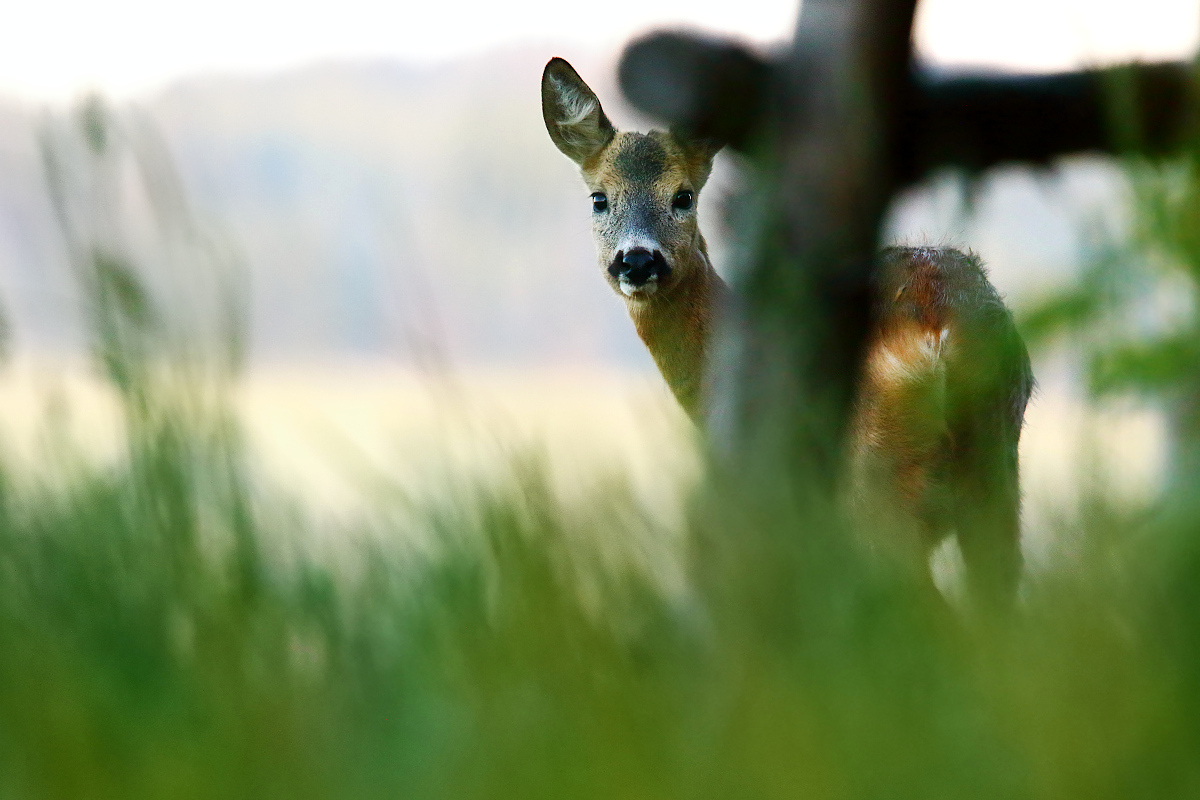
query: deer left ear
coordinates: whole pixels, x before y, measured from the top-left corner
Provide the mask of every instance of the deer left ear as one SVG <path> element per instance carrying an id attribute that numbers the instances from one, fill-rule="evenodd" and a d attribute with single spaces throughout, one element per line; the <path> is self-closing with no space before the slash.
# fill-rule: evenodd
<path id="1" fill-rule="evenodd" d="M 605 147 L 615 137 L 616 131 L 606 116 L 597 97 L 568 62 L 560 58 L 554 58 L 545 66 L 541 88 L 543 116 L 549 134 L 559 150 L 580 165 Z"/>
<path id="2" fill-rule="evenodd" d="M 696 182 L 698 189 L 706 182 L 711 172 L 713 161 L 718 152 L 724 147 L 724 143 L 715 139 L 693 137 L 672 129 L 672 135 L 683 149 L 693 178 Z"/>

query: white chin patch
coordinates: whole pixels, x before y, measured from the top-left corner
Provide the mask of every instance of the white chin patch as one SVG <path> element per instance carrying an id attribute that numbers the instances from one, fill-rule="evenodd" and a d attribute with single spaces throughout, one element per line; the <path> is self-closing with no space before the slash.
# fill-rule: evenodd
<path id="1" fill-rule="evenodd" d="M 622 280 L 619 284 L 620 289 L 625 296 L 630 297 L 634 297 L 638 295 L 647 296 L 652 295 L 657 289 L 657 280 L 651 280 L 639 287 L 635 287 L 629 282 Z"/>

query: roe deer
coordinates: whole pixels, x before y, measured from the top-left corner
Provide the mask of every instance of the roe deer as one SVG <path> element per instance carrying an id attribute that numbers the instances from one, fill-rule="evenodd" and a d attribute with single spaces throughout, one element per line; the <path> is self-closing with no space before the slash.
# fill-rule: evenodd
<path id="1" fill-rule="evenodd" d="M 1020 570 L 1017 444 L 1033 382 L 1026 350 L 1011 317 L 976 256 L 945 248 L 889 248 L 881 253 L 876 280 L 873 320 L 848 435 L 847 504 L 864 529 L 899 529 L 898 551 L 921 559 L 924 572 L 932 548 L 950 533 L 956 533 L 975 600 L 1003 607 L 1013 598 Z M 697 220 L 697 198 L 709 175 L 719 144 L 664 132 L 617 132 L 606 116 L 597 97 L 565 60 L 555 57 L 545 67 L 541 88 L 544 121 L 552 141 L 579 166 L 591 194 L 593 233 L 603 274 L 625 303 L 637 331 L 677 400 L 695 421 L 703 415 L 706 355 L 716 313 L 730 292 L 712 266 Z"/>

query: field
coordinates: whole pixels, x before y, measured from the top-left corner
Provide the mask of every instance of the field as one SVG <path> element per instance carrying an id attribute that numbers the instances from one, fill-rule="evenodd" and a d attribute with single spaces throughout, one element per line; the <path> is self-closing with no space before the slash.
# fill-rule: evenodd
<path id="1" fill-rule="evenodd" d="M 855 552 L 835 530 L 796 530 L 785 509 L 721 507 L 687 423 L 651 377 L 613 374 L 487 374 L 424 377 L 371 364 L 254 370 L 222 391 L 182 391 L 163 371 L 134 393 L 115 391 L 81 365 L 17 359 L 0 390 L 8 441 L 0 551 L 0 798 L 331 797 L 1189 797 L 1199 791 L 1192 603 L 1194 543 L 1159 532 L 1154 547 L 1133 548 L 1155 530 L 1140 511 L 1164 492 L 1162 418 L 1145 410 L 1093 412 L 1048 388 L 1032 409 L 1024 448 L 1030 569 L 1019 619 L 991 627 L 930 604 L 928 596 Z M 941 583 L 955 597 L 954 554 L 941 553 Z"/>
<path id="2" fill-rule="evenodd" d="M 380 361 L 343 362 L 258 366 L 229 386 L 228 399 L 246 435 L 249 459 L 262 484 L 302 499 L 310 513 L 345 517 L 368 513 L 376 491 L 390 484 L 435 492 L 447 474 L 468 474 L 485 480 L 519 454 L 540 456 L 566 500 L 585 498 L 589 482 L 624 474 L 645 507 L 678 524 L 688 490 L 700 479 L 701 461 L 694 430 L 656 375 L 609 369 L 448 370 L 443 373 L 420 372 Z M 1039 369 L 1041 386 L 1029 410 L 1021 447 L 1021 467 L 1025 485 L 1026 547 L 1036 552 L 1049 545 L 1055 520 L 1075 512 L 1089 486 L 1098 480 L 1124 504 L 1151 502 L 1163 488 L 1167 444 L 1163 416 L 1146 403 L 1089 403 L 1062 373 L 1061 365 L 1050 361 Z M 20 357 L 0 374 L 0 424 L 13 455 L 32 473 L 45 469 L 48 441 L 68 442 L 80 458 L 110 464 L 124 452 L 119 395 L 98 378 L 85 360 Z"/>
<path id="3" fill-rule="evenodd" d="M 1108 322 L 1140 297 L 1124 290 L 1118 260 L 1102 261 L 1064 296 L 1022 313 L 1042 385 L 1022 443 L 1025 577 L 1015 613 L 993 618 L 966 599 L 953 546 L 934 554 L 937 594 L 926 581 L 862 545 L 811 474 L 712 458 L 655 376 L 591 370 L 485 371 L 439 365 L 422 373 L 379 363 L 245 364 L 236 290 L 221 284 L 220 251 L 185 219 L 160 227 L 181 237 L 179 278 L 195 279 L 195 307 L 163 303 L 133 256 L 105 251 L 103 202 L 78 212 L 98 227 L 71 246 L 89 357 L 69 361 L 16 354 L 0 376 L 0 798 L 559 798 L 1190 797 L 1200 792 L 1197 603 L 1193 429 L 1187 401 L 1196 367 L 1187 317 L 1162 352 L 1142 335 L 1131 355 Z"/>

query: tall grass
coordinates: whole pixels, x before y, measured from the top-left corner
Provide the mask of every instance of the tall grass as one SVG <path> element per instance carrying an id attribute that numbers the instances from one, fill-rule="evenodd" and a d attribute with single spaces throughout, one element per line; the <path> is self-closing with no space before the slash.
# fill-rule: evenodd
<path id="1" fill-rule="evenodd" d="M 63 461 L 64 480 L 40 485 L 8 467 L 0 484 L 0 799 L 51 798 L 905 798 L 1107 798 L 1200 796 L 1200 523 L 1193 511 L 1194 459 L 1176 459 L 1171 487 L 1156 506 L 1132 511 L 1108 506 L 1101 488 L 1065 536 L 1073 546 L 1026 579 L 1020 611 L 1009 619 L 984 621 L 955 611 L 859 549 L 834 518 L 814 524 L 803 486 L 751 489 L 714 469 L 696 489 L 689 519 L 688 586 L 668 589 L 634 559 L 613 559 L 604 542 L 657 534 L 630 494 L 609 489 L 580 507 L 560 504 L 538 459 L 514 460 L 504 480 L 448 486 L 439 499 L 413 501 L 428 548 L 384 528 L 338 563 L 288 554 L 302 524 L 253 486 L 220 374 L 166 366 L 157 312 L 128 255 L 79 246 L 98 370 L 116 386 L 125 411 L 127 457 L 106 467 Z M 1097 281 L 1029 316 L 1035 339 L 1082 329 L 1129 298 L 1116 290 L 1102 302 L 1085 292 Z M 1158 383 L 1132 371 L 1125 384 L 1194 411 L 1180 392 L 1200 377 L 1200 364 L 1181 358 Z M 1193 203 L 1194 180 L 1182 194 L 1147 186 L 1143 206 L 1168 219 Z M 1197 432 L 1183 412 L 1174 433 L 1179 453 L 1191 453 Z M 1174 255 L 1175 270 L 1200 261 L 1200 250 L 1189 244 Z M 1192 348 L 1198 335 L 1193 321 L 1171 333 Z"/>

